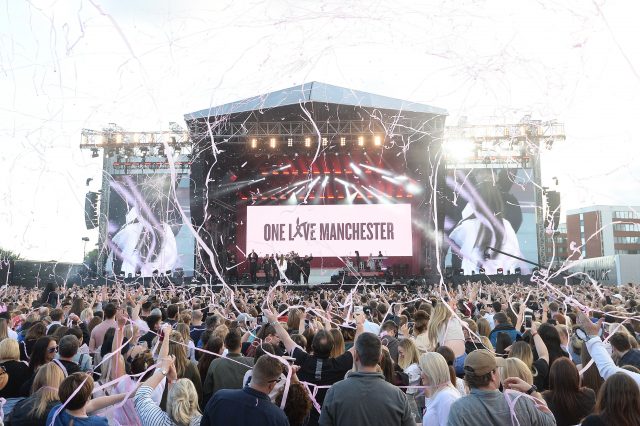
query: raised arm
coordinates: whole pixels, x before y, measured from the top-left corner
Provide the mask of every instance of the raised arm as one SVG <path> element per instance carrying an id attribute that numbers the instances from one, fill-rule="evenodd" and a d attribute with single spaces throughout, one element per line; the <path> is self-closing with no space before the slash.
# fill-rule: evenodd
<path id="1" fill-rule="evenodd" d="M 289 353 L 293 353 L 293 350 L 297 347 L 296 343 L 292 340 L 288 333 L 284 328 L 278 321 L 277 314 L 269 308 L 264 308 L 263 312 L 267 317 L 271 325 L 274 326 L 276 333 L 284 345 L 286 349 Z"/>
<path id="2" fill-rule="evenodd" d="M 116 353 L 117 349 L 121 346 L 124 334 L 124 328 L 126 324 L 126 318 L 122 312 L 118 312 L 116 315 L 117 326 L 113 340 L 111 352 L 113 353 L 110 360 L 111 364 L 111 377 L 107 380 L 114 380 L 120 377 L 125 374 L 125 368 L 124 364 L 121 360 L 120 354 Z"/>
<path id="3" fill-rule="evenodd" d="M 539 359 L 544 359 L 549 364 L 549 356 L 548 349 L 546 345 L 541 337 L 537 331 L 537 325 L 534 323 L 532 323 L 531 331 L 533 338 L 534 343 Z"/>

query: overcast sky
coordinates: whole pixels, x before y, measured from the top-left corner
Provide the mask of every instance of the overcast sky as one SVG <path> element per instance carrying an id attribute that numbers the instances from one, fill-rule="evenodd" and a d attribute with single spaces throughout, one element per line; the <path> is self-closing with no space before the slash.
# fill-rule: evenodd
<path id="1" fill-rule="evenodd" d="M 535 119 L 557 119 L 566 124 L 567 140 L 545 155 L 543 183 L 549 185 L 553 176 L 559 177 L 564 210 L 592 204 L 640 205 L 638 122 L 640 111 L 640 3 L 573 0 L 507 1 L 321 1 L 315 0 L 267 1 L 79 1 L 3 1 L 0 8 L 0 247 L 12 249 L 31 259 L 81 261 L 83 249 L 81 238 L 88 235 L 94 245 L 98 232 L 85 230 L 83 210 L 86 178 L 99 178 L 101 163 L 79 148 L 81 128 L 100 129 L 113 121 L 128 130 L 167 129 L 169 121 L 183 122 L 183 114 L 227 102 L 315 80 L 441 107 L 450 111 L 449 123 L 456 123 L 460 115 L 468 116 L 471 123 L 510 123 L 529 113 Z"/>

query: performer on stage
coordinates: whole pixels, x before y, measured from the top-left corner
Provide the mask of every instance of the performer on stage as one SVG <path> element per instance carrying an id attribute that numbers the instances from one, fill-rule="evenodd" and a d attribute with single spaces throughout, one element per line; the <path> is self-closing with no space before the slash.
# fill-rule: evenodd
<path id="1" fill-rule="evenodd" d="M 358 272 L 362 271 L 361 270 L 361 258 L 359 252 L 360 251 L 355 251 L 356 259 L 356 267 Z"/>
<path id="2" fill-rule="evenodd" d="M 311 254 L 309 255 L 304 257 L 302 263 L 302 268 L 304 284 L 308 284 L 309 283 L 309 279 L 311 266 L 311 262 L 313 258 Z"/>
<path id="3" fill-rule="evenodd" d="M 373 260 L 373 255 L 371 252 L 367 262 L 368 270 L 370 271 L 374 271 L 375 269 L 376 263 L 374 259 Z"/>
<path id="4" fill-rule="evenodd" d="M 280 279 L 283 281 L 287 281 L 288 280 L 287 273 L 289 267 L 288 266 L 288 262 L 284 255 L 282 254 L 281 254 L 278 260 L 277 265 Z"/>
<path id="5" fill-rule="evenodd" d="M 272 258 L 267 254 L 264 259 L 262 265 L 265 275 L 265 283 L 268 285 L 272 284 L 271 283 L 272 260 Z"/>
<path id="6" fill-rule="evenodd" d="M 257 281 L 258 259 L 258 255 L 254 252 L 256 251 L 252 250 L 248 257 L 250 265 L 250 277 L 251 283 L 256 283 Z"/>
<path id="7" fill-rule="evenodd" d="M 227 259 L 228 277 L 229 283 L 230 285 L 234 279 L 236 284 L 240 283 L 239 282 L 239 277 L 238 268 L 235 255 L 229 251 L 227 251 L 227 255 L 228 261 Z"/>

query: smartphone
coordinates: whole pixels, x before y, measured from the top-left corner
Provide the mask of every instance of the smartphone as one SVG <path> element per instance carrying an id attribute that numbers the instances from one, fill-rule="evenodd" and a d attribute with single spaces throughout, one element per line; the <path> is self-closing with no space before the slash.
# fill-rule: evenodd
<path id="1" fill-rule="evenodd" d="M 354 309 L 354 314 L 362 314 L 364 313 L 363 308 L 363 306 L 355 306 Z"/>
<path id="2" fill-rule="evenodd" d="M 525 315 L 524 317 L 525 327 L 526 329 L 530 329 L 532 326 L 532 316 L 530 315 Z"/>
<path id="3" fill-rule="evenodd" d="M 267 317 L 265 315 L 261 315 L 260 320 L 261 318 L 261 324 L 267 324 L 269 322 Z"/>

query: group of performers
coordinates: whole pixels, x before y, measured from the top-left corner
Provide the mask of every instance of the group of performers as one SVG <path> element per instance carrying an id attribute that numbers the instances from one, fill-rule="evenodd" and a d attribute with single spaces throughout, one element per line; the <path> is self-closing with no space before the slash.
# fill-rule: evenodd
<path id="1" fill-rule="evenodd" d="M 252 250 L 247 257 L 249 265 L 249 276 L 251 283 L 257 283 L 259 270 L 264 272 L 264 282 L 269 285 L 279 280 L 291 282 L 295 284 L 308 284 L 311 270 L 312 255 L 302 256 L 294 252 L 286 254 L 268 254 L 262 257 Z M 388 258 L 383 256 L 381 252 L 376 256 L 370 254 L 366 262 L 360 257 L 359 251 L 355 251 L 355 258 L 347 257 L 345 269 L 351 272 L 372 271 L 380 272 L 385 270 L 383 260 Z M 227 275 L 229 283 L 239 283 L 240 277 L 238 269 L 239 265 L 233 252 L 227 250 Z"/>
<path id="2" fill-rule="evenodd" d="M 277 282 L 279 280 L 287 280 L 297 284 L 303 283 L 308 285 L 311 268 L 312 255 L 301 256 L 297 253 L 293 252 L 286 254 L 268 254 L 261 260 L 257 253 L 253 250 L 248 256 L 250 276 L 251 283 L 257 283 L 257 274 L 260 269 L 265 273 L 265 283 L 270 284 Z"/>
<path id="3" fill-rule="evenodd" d="M 354 269 L 359 272 L 363 271 L 372 272 L 379 272 L 385 270 L 385 266 L 383 261 L 388 258 L 384 256 L 380 250 L 377 256 L 373 256 L 373 254 L 370 254 L 366 262 L 363 261 L 358 251 L 355 251 L 355 257 L 353 261 L 351 257 L 347 257 L 346 261 L 346 265 L 345 269 L 353 271 Z"/>

